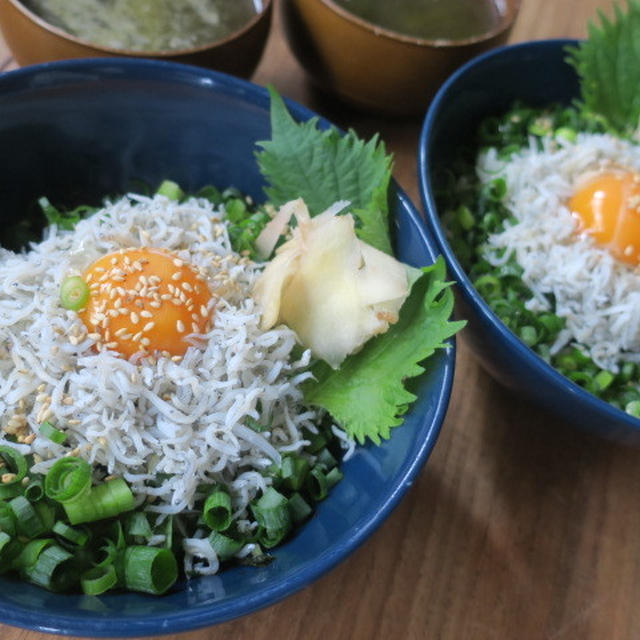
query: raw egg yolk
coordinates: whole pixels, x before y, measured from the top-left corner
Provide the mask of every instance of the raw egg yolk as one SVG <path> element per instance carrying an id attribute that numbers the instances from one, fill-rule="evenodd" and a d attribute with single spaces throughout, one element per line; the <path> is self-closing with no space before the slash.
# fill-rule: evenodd
<path id="1" fill-rule="evenodd" d="M 83 276 L 90 289 L 89 301 L 79 314 L 96 344 L 97 350 L 107 349 L 115 351 L 128 358 L 137 353 L 149 354 L 156 353 L 167 356 L 183 356 L 190 344 L 185 338 L 192 333 L 203 334 L 211 329 L 212 296 L 203 274 L 171 252 L 152 248 L 123 250 L 104 256 L 88 267 Z"/>
<path id="2" fill-rule="evenodd" d="M 606 248 L 616 259 L 635 265 L 640 264 L 640 174 L 628 171 L 610 171 L 599 175 L 588 181 L 575 192 L 568 205 L 570 210 L 579 222 L 579 232 L 589 234 L 599 246 Z"/>

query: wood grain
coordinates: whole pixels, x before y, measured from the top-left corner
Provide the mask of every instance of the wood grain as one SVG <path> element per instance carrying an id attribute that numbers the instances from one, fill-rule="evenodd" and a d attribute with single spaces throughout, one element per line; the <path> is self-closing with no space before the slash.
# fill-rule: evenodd
<path id="1" fill-rule="evenodd" d="M 459 345 L 456 375 L 451 404 L 441 437 L 419 479 L 390 518 L 366 544 L 333 571 L 303 591 L 278 604 L 240 620 L 184 634 L 163 636 L 164 640 L 291 639 L 473 639 L 622 640 L 640 637 L 640 507 L 640 466 L 637 452 L 589 437 L 513 397 L 488 377 L 470 355 L 462 335 Z M 282 93 L 308 105 L 343 126 L 351 126 L 364 136 L 379 130 L 395 156 L 395 177 L 419 205 L 415 156 L 421 120 L 384 120 L 353 111 L 315 92 L 287 48 L 277 19 L 264 58 L 253 79 L 261 85 L 271 81 Z M 608 0 L 524 0 L 511 41 L 556 37 L 581 37 L 598 7 L 611 14 L 613 3 Z M 50 640 L 52 636 L 0 625 L 1 640 Z M 0 69 L 13 66 L 0 39 Z"/>

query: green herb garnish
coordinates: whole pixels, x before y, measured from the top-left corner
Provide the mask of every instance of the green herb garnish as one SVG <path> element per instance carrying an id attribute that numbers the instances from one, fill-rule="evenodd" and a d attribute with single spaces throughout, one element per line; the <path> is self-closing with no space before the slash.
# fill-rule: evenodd
<path id="1" fill-rule="evenodd" d="M 352 129 L 343 136 L 335 127 L 320 131 L 317 117 L 298 124 L 290 115 L 282 98 L 270 87 L 272 140 L 257 143 L 264 149 L 256 154 L 261 171 L 271 185 L 265 190 L 271 202 L 277 207 L 294 198 L 303 198 L 312 216 L 320 213 L 340 199 L 351 202 L 350 209 L 359 223 L 357 234 L 363 240 L 388 254 L 392 253 L 388 227 L 388 211 L 387 192 L 391 177 L 392 158 L 386 154 L 385 145 L 376 135 L 369 142 L 363 142 Z"/>
<path id="2" fill-rule="evenodd" d="M 445 263 L 440 259 L 435 265 L 425 268 L 413 287 L 400 312 L 400 320 L 384 334 L 369 341 L 361 351 L 348 357 L 336 371 L 322 361 L 314 366 L 315 379 L 304 386 L 305 402 L 325 408 L 348 434 L 363 443 L 367 437 L 377 444 L 389 437 L 391 428 L 403 423 L 402 413 L 417 397 L 405 388 L 405 381 L 424 372 L 422 362 L 438 348 L 446 347 L 444 341 L 463 326 L 463 322 L 449 322 L 453 304 L 453 295 L 445 281 Z M 335 127 L 321 132 L 316 118 L 299 124 L 291 117 L 281 97 L 271 89 L 272 141 L 259 143 L 263 150 L 256 155 L 262 172 L 271 184 L 265 191 L 277 206 L 300 196 L 304 199 L 312 215 L 319 214 L 337 200 L 351 200 L 358 223 L 356 231 L 360 238 L 379 249 L 392 253 L 388 225 L 388 191 L 390 183 L 392 160 L 376 137 L 365 143 L 351 130 L 343 137 Z"/>
<path id="3" fill-rule="evenodd" d="M 580 80 L 581 94 L 584 108 L 605 118 L 611 127 L 621 135 L 630 135 L 638 129 L 640 117 L 640 54 L 640 3 L 636 0 L 627 0 L 627 10 L 626 14 L 617 4 L 615 8 L 615 20 L 611 21 L 603 13 L 599 11 L 600 27 L 596 26 L 593 22 L 589 23 L 588 38 L 577 46 L 569 48 L 567 62 L 576 68 Z"/>
<path id="4" fill-rule="evenodd" d="M 405 381 L 424 372 L 425 368 L 421 363 L 438 349 L 446 346 L 444 341 L 464 326 L 464 322 L 449 322 L 453 306 L 453 294 L 445 280 L 445 264 L 440 257 L 433 266 L 423 268 L 423 273 L 414 284 L 409 297 L 401 308 L 399 321 L 385 333 L 369 341 L 361 351 L 348 357 L 337 371 L 322 363 L 315 364 L 314 371 L 317 381 L 307 383 L 304 389 L 306 402 L 326 408 L 347 432 L 362 444 L 367 437 L 377 444 L 390 437 L 390 429 L 401 424 L 407 407 L 417 397 L 405 388 Z"/>

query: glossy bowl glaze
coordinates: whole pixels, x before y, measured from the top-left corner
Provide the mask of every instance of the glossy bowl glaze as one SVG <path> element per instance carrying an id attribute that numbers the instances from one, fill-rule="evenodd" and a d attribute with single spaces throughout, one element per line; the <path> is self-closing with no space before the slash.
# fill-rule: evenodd
<path id="1" fill-rule="evenodd" d="M 269 99 L 265 89 L 226 75 L 189 66 L 140 60 L 109 59 L 60 62 L 36 66 L 0 75 L 0 148 L 6 151 L 0 155 L 0 215 L 3 228 L 10 228 L 33 201 L 43 194 L 70 206 L 85 202 L 98 203 L 103 195 L 125 192 L 135 180 L 154 185 L 166 177 L 175 180 L 189 191 L 211 182 L 221 186 L 234 185 L 257 200 L 264 200 L 263 181 L 253 157 L 257 141 L 270 138 Z M 413 482 L 436 442 L 449 399 L 454 366 L 454 347 L 428 360 L 426 373 L 417 380 L 418 400 L 406 416 L 406 422 L 380 447 L 364 446 L 343 466 L 344 476 L 308 523 L 286 544 L 275 550 L 275 562 L 261 568 L 237 567 L 213 577 L 195 579 L 158 598 L 135 594 L 117 594 L 91 598 L 56 594 L 0 577 L 0 621 L 8 624 L 77 636 L 118 637 L 174 633 L 235 618 L 270 604 L 307 585 L 359 547 L 384 520 Z M 409 199 L 396 186 L 391 200 L 397 256 L 412 265 L 432 264 L 437 250 Z M 314 114 L 299 105 L 288 103 L 295 118 L 305 120 Z"/>
<path id="2" fill-rule="evenodd" d="M 501 20 L 494 29 L 472 38 L 457 40 L 429 40 L 408 36 L 379 27 L 356 16 L 331 0 L 283 0 L 282 7 L 286 34 L 293 52 L 316 84 L 353 104 L 371 111 L 399 115 L 424 114 L 430 99 L 441 84 L 456 68 L 473 56 L 505 42 L 519 10 L 520 0 L 506 0 Z"/>
<path id="3" fill-rule="evenodd" d="M 640 421 L 592 395 L 560 374 L 517 338 L 492 311 L 475 289 L 449 244 L 446 230 L 442 224 L 434 193 L 438 178 L 461 147 L 468 146 L 480 121 L 488 116 L 505 112 L 516 99 L 535 106 L 543 106 L 554 102 L 568 104 L 580 95 L 576 73 L 565 61 L 565 47 L 576 42 L 568 40 L 549 40 L 524 43 L 501 48 L 476 58 L 457 71 L 441 88 L 427 113 L 421 135 L 419 151 L 419 174 L 421 194 L 429 227 L 435 237 L 448 265 L 449 272 L 457 284 L 457 313 L 469 321 L 464 335 L 485 369 L 506 387 L 528 398 L 534 403 L 551 410 L 578 427 L 616 441 L 640 445 Z"/>
<path id="4" fill-rule="evenodd" d="M 129 51 L 99 46 L 71 35 L 45 21 L 27 8 L 18 0 L 0 0 L 0 29 L 16 61 L 22 66 L 58 60 L 78 58 L 115 56 L 132 56 L 194 64 L 248 78 L 252 74 L 260 60 L 270 30 L 273 0 L 262 0 L 263 10 L 249 21 L 243 28 L 225 38 L 204 45 L 182 50 L 151 52 Z"/>

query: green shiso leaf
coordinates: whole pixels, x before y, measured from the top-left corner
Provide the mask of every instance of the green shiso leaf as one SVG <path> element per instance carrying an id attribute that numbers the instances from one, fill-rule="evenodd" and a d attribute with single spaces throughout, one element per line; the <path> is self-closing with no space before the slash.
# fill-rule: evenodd
<path id="1" fill-rule="evenodd" d="M 260 169 L 270 185 L 265 190 L 270 201 L 277 207 L 299 196 L 304 199 L 312 216 L 320 213 L 339 200 L 348 200 L 351 204 L 349 208 L 357 219 L 357 233 L 361 239 L 388 254 L 392 253 L 388 227 L 388 208 L 387 193 L 391 175 L 392 159 L 386 152 L 384 143 L 376 136 L 367 142 L 360 140 L 352 129 L 343 136 L 335 127 L 320 131 L 317 117 L 298 124 L 289 113 L 283 100 L 275 90 L 269 88 L 271 99 L 271 117 L 272 139 L 257 143 L 263 150 L 255 153 Z"/>
<path id="2" fill-rule="evenodd" d="M 377 444 L 390 437 L 391 429 L 401 424 L 408 405 L 417 397 L 405 388 L 405 381 L 421 374 L 425 369 L 421 363 L 438 349 L 446 346 L 444 341 L 464 326 L 464 322 L 449 322 L 453 306 L 453 293 L 445 280 L 446 272 L 444 261 L 440 256 L 433 265 L 422 269 L 422 274 L 414 283 L 409 296 L 400 312 L 400 320 L 385 333 L 369 341 L 361 351 L 348 357 L 338 370 L 333 370 L 325 362 L 318 362 L 313 369 L 315 380 L 307 382 L 303 390 L 306 402 L 326 409 L 350 436 L 363 443 L 367 437 Z"/>
<path id="3" fill-rule="evenodd" d="M 588 38 L 577 46 L 568 48 L 567 62 L 575 68 L 580 80 L 583 108 L 590 112 L 603 116 L 615 131 L 623 135 L 630 135 L 639 128 L 640 112 L 640 3 L 636 0 L 628 0 L 626 13 L 616 4 L 615 11 L 615 20 L 611 21 L 603 13 L 599 12 L 600 26 L 590 22 L 588 30 Z"/>

